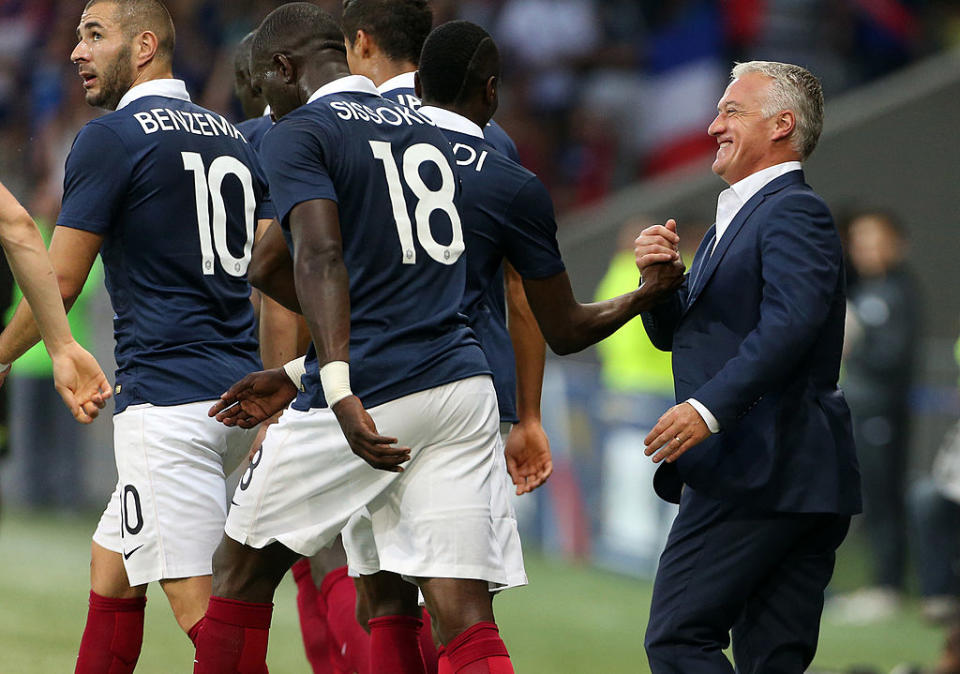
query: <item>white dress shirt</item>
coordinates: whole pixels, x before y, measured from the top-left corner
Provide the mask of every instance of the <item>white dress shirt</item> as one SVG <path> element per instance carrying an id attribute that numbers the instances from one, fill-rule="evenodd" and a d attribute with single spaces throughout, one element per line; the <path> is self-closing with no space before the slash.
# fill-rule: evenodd
<path id="1" fill-rule="evenodd" d="M 771 181 L 789 172 L 803 169 L 800 161 L 787 161 L 758 171 L 735 183 L 720 193 L 718 197 L 715 226 L 715 237 L 712 252 L 731 223 L 746 202 Z M 719 422 L 711 412 L 701 403 L 692 397 L 685 401 L 690 404 L 700 415 L 712 433 L 718 433 L 721 429 Z M 702 264 L 706 264 L 705 258 Z"/>

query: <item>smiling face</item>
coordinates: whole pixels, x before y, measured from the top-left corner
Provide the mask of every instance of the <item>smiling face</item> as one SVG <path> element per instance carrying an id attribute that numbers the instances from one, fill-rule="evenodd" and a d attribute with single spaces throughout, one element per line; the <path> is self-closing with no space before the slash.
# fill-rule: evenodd
<path id="1" fill-rule="evenodd" d="M 135 80 L 135 65 L 132 58 L 131 40 L 126 36 L 117 18 L 117 6 L 110 2 L 100 2 L 91 6 L 83 13 L 77 30 L 78 42 L 71 55 L 71 61 L 77 65 L 86 93 L 86 102 L 92 106 L 113 110 Z"/>
<path id="2" fill-rule="evenodd" d="M 714 172 L 731 185 L 759 170 L 780 162 L 774 156 L 777 115 L 764 119 L 762 108 L 773 80 L 762 73 L 748 73 L 730 83 L 718 105 L 718 114 L 708 128 L 708 133 L 717 139 L 719 146 L 712 168 Z"/>

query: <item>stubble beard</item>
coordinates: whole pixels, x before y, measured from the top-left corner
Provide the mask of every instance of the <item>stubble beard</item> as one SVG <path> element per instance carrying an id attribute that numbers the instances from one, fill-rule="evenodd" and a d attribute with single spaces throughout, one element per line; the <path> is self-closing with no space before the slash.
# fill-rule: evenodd
<path id="1" fill-rule="evenodd" d="M 99 76 L 101 86 L 98 94 L 87 94 L 86 101 L 89 105 L 109 110 L 115 110 L 124 94 L 130 89 L 134 80 L 132 63 L 130 62 L 131 50 L 129 46 L 125 46 L 119 52 L 116 59 L 106 67 Z"/>

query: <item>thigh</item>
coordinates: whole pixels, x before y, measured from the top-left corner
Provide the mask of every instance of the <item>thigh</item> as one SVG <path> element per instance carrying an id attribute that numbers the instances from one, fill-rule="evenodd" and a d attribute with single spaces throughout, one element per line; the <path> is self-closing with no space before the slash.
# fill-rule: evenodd
<path id="1" fill-rule="evenodd" d="M 738 672 L 745 674 L 791 674 L 804 672 L 813 659 L 816 650 L 825 589 L 833 573 L 836 550 L 846 536 L 850 520 L 849 516 L 833 515 L 812 515 L 805 518 L 809 523 L 806 530 L 767 577 L 750 595 L 733 629 L 733 652 Z"/>
<path id="2" fill-rule="evenodd" d="M 206 415 L 207 402 L 201 402 L 169 407 L 142 405 L 132 406 L 114 418 L 115 451 L 118 474 L 118 485 L 100 521 L 94 540 L 103 547 L 122 554 L 130 583 L 136 585 L 156 580 L 210 575 L 211 557 L 221 534 L 226 515 L 226 494 L 224 464 L 253 439 L 253 433 L 248 430 L 224 427 Z"/>

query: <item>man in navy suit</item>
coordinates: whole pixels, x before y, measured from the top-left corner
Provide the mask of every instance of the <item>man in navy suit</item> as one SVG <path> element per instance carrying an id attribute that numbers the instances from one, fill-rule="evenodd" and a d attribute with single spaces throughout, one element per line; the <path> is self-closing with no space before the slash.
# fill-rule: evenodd
<path id="1" fill-rule="evenodd" d="M 702 241 L 683 286 L 642 319 L 655 346 L 672 352 L 677 405 L 665 412 L 647 438 L 645 453 L 660 465 L 653 483 L 659 496 L 681 505 L 658 568 L 645 644 L 652 671 L 690 674 L 734 671 L 722 651 L 732 638 L 737 672 L 803 672 L 814 658 L 825 589 L 834 569 L 835 552 L 862 503 L 848 407 L 837 385 L 843 335 L 845 303 L 841 247 L 831 214 L 822 199 L 805 183 L 801 163 L 814 149 L 822 127 L 823 97 L 818 79 L 800 66 L 769 62 L 738 63 L 708 131 L 720 144 L 712 169 L 730 185 L 718 198 L 717 221 Z M 679 243 L 675 221 L 645 229 L 635 244 L 640 273 Z"/>

